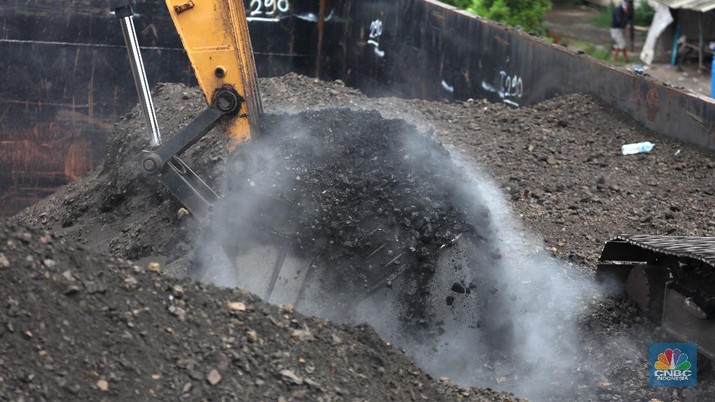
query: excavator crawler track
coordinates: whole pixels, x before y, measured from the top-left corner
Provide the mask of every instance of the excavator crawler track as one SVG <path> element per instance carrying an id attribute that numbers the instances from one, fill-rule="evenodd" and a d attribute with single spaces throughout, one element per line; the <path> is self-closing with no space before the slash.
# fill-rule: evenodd
<path id="1" fill-rule="evenodd" d="M 674 257 L 696 261 L 708 266 L 711 270 L 715 270 L 715 237 L 697 237 L 650 235 L 622 235 L 608 241 L 601 256 L 600 261 L 645 261 L 653 259 L 670 258 Z"/>
<path id="2" fill-rule="evenodd" d="M 658 235 L 621 235 L 607 242 L 600 257 L 596 276 L 601 282 L 615 279 L 627 296 L 637 304 L 641 313 L 659 325 L 672 336 L 682 341 L 697 343 L 700 352 L 711 359 L 715 358 L 715 237 L 662 236 Z"/>

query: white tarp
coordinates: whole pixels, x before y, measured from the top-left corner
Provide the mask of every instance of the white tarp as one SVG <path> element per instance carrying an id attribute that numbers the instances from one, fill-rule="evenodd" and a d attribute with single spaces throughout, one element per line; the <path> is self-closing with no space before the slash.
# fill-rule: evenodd
<path id="1" fill-rule="evenodd" d="M 686 9 L 700 12 L 703 13 L 715 9 L 715 0 L 659 0 L 657 1 L 671 8 L 677 9 L 678 8 Z"/>
<path id="2" fill-rule="evenodd" d="M 654 58 L 654 50 L 656 42 L 658 38 L 668 25 L 670 25 L 673 21 L 672 15 L 670 14 L 669 7 L 654 0 L 648 0 L 649 5 L 656 10 L 655 14 L 648 32 L 647 37 L 640 55 L 641 61 L 645 64 L 650 65 Z"/>

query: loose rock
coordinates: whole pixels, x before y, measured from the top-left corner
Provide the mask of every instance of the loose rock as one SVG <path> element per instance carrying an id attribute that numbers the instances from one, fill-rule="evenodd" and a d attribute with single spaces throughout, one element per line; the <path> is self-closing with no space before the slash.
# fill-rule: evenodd
<path id="1" fill-rule="evenodd" d="M 214 369 L 209 372 L 207 376 L 207 380 L 210 385 L 214 385 L 218 384 L 221 380 L 222 378 L 218 371 Z"/>

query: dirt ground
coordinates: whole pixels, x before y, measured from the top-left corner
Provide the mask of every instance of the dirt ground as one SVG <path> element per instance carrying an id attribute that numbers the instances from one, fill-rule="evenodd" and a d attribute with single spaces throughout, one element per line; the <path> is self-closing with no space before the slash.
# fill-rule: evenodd
<path id="1" fill-rule="evenodd" d="M 419 132 L 429 132 L 473 180 L 463 184 L 474 190 L 473 204 L 489 207 L 489 217 L 479 229 L 500 233 L 496 266 L 506 274 L 484 288 L 507 310 L 504 337 L 485 343 L 469 338 L 461 344 L 448 324 L 438 333 L 452 344 L 426 351 L 416 344 L 382 340 L 366 326 L 345 326 L 305 317 L 291 308 L 270 306 L 247 292 L 199 284 L 182 276 L 191 271 L 194 247 L 203 225 L 179 212 L 181 206 L 151 178 L 135 177 L 132 160 L 144 145 L 141 117 L 135 110 L 123 118 L 110 138 L 106 163 L 96 171 L 10 219 L 1 230 L 0 279 L 15 286 L 2 287 L 0 391 L 10 399 L 113 398 L 287 400 L 457 400 L 499 400 L 512 397 L 492 391 L 493 387 L 535 400 L 691 401 L 715 399 L 713 374 L 703 374 L 693 389 L 650 388 L 647 381 L 647 343 L 669 339 L 661 330 L 643 321 L 629 303 L 605 297 L 591 279 L 603 243 L 614 235 L 636 233 L 703 236 L 715 229 L 715 217 L 708 203 L 715 191 L 711 178 L 715 156 L 700 149 L 654 135 L 628 117 L 584 95 L 570 95 L 518 110 L 477 100 L 450 103 L 390 98 L 369 98 L 339 82 L 321 82 L 292 74 L 260 81 L 268 113 L 303 113 L 338 107 L 369 112 L 360 118 L 370 122 L 378 111 L 384 119 L 401 119 Z M 155 100 L 164 132 L 171 133 L 202 110 L 202 101 L 197 89 L 168 84 L 158 88 Z M 213 132 L 185 156 L 208 182 L 220 188 L 224 151 Z M 461 303 L 470 303 L 469 284 L 449 284 L 441 299 L 453 318 L 467 322 L 476 317 L 457 314 Z M 621 156 L 622 143 L 653 141 L 657 146 L 648 154 Z M 498 349 L 512 337 L 526 344 L 536 338 L 539 352 L 529 357 L 520 343 Z M 353 178 L 341 184 L 365 192 L 371 187 Z M 390 339 L 390 333 L 368 316 L 382 338 Z M 160 261 L 161 273 L 147 269 L 146 261 Z M 418 369 L 396 348 L 404 348 L 423 370 Z M 470 388 L 446 386 L 443 376 Z M 457 327 L 483 333 L 477 319 L 474 326 Z M 329 126 L 338 129 L 340 121 L 320 119 Z M 544 350 L 560 359 L 542 358 Z M 443 351 L 459 352 L 444 360 Z M 517 226 L 518 233 L 503 230 L 508 226 Z"/>
<path id="2" fill-rule="evenodd" d="M 584 43 L 591 43 L 609 49 L 612 44 L 608 27 L 593 26 L 592 19 L 600 12 L 592 6 L 567 4 L 568 2 L 556 3 L 551 11 L 546 13 L 544 18 L 548 25 L 550 30 L 561 42 L 566 43 L 574 39 Z M 685 89 L 704 96 L 711 96 L 711 76 L 708 62 L 705 71 L 699 71 L 697 63 L 690 61 L 674 66 L 668 63 L 654 63 L 643 67 L 645 72 L 654 78 L 671 86 Z M 643 66 L 639 56 L 648 32 L 648 27 L 637 27 L 635 37 L 634 48 L 635 52 L 630 52 L 630 41 L 628 41 L 629 51 L 629 62 L 625 65 L 621 62 L 619 66 L 632 70 L 637 66 Z"/>

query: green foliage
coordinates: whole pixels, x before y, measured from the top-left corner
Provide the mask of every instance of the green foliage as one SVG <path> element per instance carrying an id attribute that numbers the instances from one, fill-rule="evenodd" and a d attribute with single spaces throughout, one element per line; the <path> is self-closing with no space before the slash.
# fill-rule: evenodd
<path id="1" fill-rule="evenodd" d="M 564 39 L 561 44 L 568 47 L 572 49 L 576 49 L 585 53 L 592 57 L 600 60 L 609 62 L 613 64 L 623 64 L 620 60 L 615 62 L 610 60 L 611 53 L 611 49 L 604 46 L 582 41 L 575 39 Z"/>
<path id="2" fill-rule="evenodd" d="M 448 0 L 444 1 L 442 2 L 453 5 L 461 9 L 466 9 L 470 7 L 474 1 L 470 0 Z"/>
<path id="3" fill-rule="evenodd" d="M 649 3 L 645 0 L 642 0 L 637 2 L 638 5 L 636 7 L 634 17 L 634 24 L 640 26 L 650 26 L 651 23 L 655 14 L 655 9 L 651 7 Z"/>
<path id="4" fill-rule="evenodd" d="M 444 0 L 446 2 L 491 20 L 513 26 L 519 26 L 527 31 L 544 34 L 546 30 L 543 20 L 543 14 L 551 8 L 551 0 Z"/>

